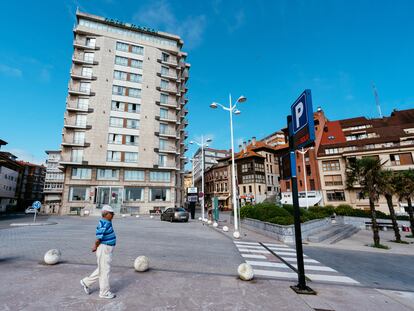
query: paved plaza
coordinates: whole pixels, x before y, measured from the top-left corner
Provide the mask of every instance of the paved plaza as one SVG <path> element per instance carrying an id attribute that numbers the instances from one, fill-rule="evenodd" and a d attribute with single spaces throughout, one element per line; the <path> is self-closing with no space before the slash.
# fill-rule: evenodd
<path id="1" fill-rule="evenodd" d="M 412 293 L 386 290 L 381 292 L 364 284 L 332 284 L 316 281 L 308 283 L 318 292 L 317 296 L 298 296 L 288 286 L 295 284 L 295 278 L 268 277 L 260 274 L 252 282 L 243 282 L 237 278 L 237 266 L 246 260 L 259 261 L 255 258 L 243 258 L 242 254 L 263 255 L 254 251 L 255 247 L 244 247 L 243 243 L 253 246 L 259 242 L 269 245 L 270 240 L 245 230 L 241 241 L 235 244 L 229 236 L 197 221 L 186 223 L 161 222 L 158 218 L 140 217 L 115 218 L 114 225 L 118 238 L 114 256 L 111 285 L 118 298 L 110 301 L 99 299 L 97 285 L 90 296 L 85 295 L 79 285 L 79 280 L 94 270 L 96 259 L 91 250 L 97 218 L 91 217 L 40 217 L 42 221 L 54 221 L 57 225 L 11 228 L 11 220 L 0 219 L 0 240 L 2 244 L 0 258 L 0 310 L 319 310 L 411 310 L 413 299 Z M 50 248 L 59 248 L 62 252 L 62 263 L 54 266 L 47 266 L 42 263 L 43 254 Z M 134 259 L 140 255 L 147 255 L 151 261 L 151 270 L 144 273 L 136 273 L 132 267 Z M 290 247 L 274 241 L 269 247 L 276 250 Z M 267 271 L 269 267 L 261 267 L 261 271 Z M 31 219 L 17 218 L 18 222 Z"/>

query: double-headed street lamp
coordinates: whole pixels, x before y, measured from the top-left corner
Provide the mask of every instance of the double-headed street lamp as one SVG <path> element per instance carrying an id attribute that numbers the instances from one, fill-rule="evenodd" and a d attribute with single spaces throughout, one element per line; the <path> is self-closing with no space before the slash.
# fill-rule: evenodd
<path id="1" fill-rule="evenodd" d="M 234 232 L 233 234 L 234 238 L 239 238 L 240 236 L 238 220 L 238 206 L 236 186 L 235 158 L 234 144 L 233 123 L 233 114 L 239 115 L 241 111 L 237 109 L 237 104 L 245 102 L 247 98 L 241 95 L 233 105 L 232 102 L 231 94 L 229 94 L 229 105 L 230 106 L 226 107 L 221 104 L 214 102 L 209 106 L 214 109 L 215 109 L 219 106 L 225 110 L 229 112 L 230 120 L 231 143 L 232 157 L 232 179 L 233 199 L 234 225 Z"/>
<path id="2" fill-rule="evenodd" d="M 201 136 L 201 142 L 198 142 L 194 140 L 190 141 L 190 144 L 195 144 L 201 147 L 201 167 L 202 171 L 201 173 L 201 177 L 202 191 L 201 189 L 202 195 L 201 209 L 202 211 L 202 218 L 203 222 L 205 220 L 204 213 L 204 199 L 205 195 L 204 190 L 204 148 L 207 147 L 208 147 L 208 143 L 212 141 L 212 139 L 208 138 L 205 140 L 204 141 L 204 136 Z M 194 178 L 193 180 L 193 185 L 194 183 Z M 194 161 L 193 164 L 194 166 Z"/>

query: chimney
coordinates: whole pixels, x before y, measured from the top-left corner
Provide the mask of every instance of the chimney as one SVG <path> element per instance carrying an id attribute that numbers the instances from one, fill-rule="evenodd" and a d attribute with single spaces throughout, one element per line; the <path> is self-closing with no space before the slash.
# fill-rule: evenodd
<path id="1" fill-rule="evenodd" d="M 255 146 L 256 144 L 256 137 L 252 137 L 252 145 Z"/>
<path id="2" fill-rule="evenodd" d="M 242 149 L 242 145 L 240 143 L 239 148 L 240 152 Z"/>
<path id="3" fill-rule="evenodd" d="M 245 140 L 243 143 L 243 152 L 246 153 L 247 151 L 247 146 Z"/>
<path id="4" fill-rule="evenodd" d="M 252 144 L 251 143 L 251 140 L 249 138 L 247 146 L 248 145 Z"/>

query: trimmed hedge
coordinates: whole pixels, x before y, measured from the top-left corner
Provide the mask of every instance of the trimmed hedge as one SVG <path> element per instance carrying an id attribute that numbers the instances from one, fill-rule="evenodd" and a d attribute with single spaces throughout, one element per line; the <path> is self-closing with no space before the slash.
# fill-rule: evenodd
<path id="1" fill-rule="evenodd" d="M 294 223 L 294 210 L 293 205 L 288 205 L 286 204 L 281 206 L 271 203 L 260 203 L 255 205 L 246 205 L 240 208 L 240 214 L 242 218 L 250 218 L 281 225 L 290 225 Z M 314 206 L 309 208 L 308 210 L 303 208 L 300 209 L 301 222 L 304 222 L 315 219 L 320 219 L 332 216 L 334 213 L 339 216 L 346 216 L 371 218 L 370 211 L 352 208 L 351 205 L 343 204 L 336 207 L 329 205 L 323 207 L 321 206 Z M 376 211 L 377 218 L 386 219 L 390 219 L 390 216 L 380 211 Z M 405 220 L 408 216 L 400 216 L 396 218 L 400 220 Z"/>

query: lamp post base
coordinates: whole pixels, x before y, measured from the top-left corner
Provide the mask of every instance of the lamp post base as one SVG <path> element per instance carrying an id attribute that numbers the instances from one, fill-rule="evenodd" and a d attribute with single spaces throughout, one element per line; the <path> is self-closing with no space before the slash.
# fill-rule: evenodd
<path id="1" fill-rule="evenodd" d="M 304 287 L 298 285 L 292 286 L 290 286 L 292 290 L 296 292 L 297 294 L 308 295 L 317 295 L 317 292 L 305 285 Z"/>

